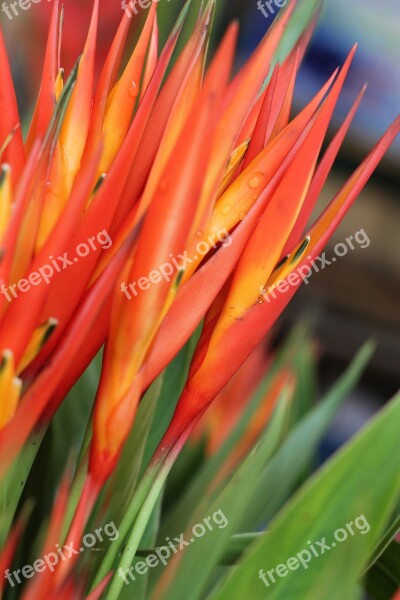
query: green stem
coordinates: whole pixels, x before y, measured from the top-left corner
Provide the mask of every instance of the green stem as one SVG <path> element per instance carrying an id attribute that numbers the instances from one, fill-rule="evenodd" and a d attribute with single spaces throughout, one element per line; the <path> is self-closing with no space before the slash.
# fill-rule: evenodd
<path id="1" fill-rule="evenodd" d="M 77 460 L 77 467 L 73 479 L 67 507 L 66 514 L 63 525 L 61 538 L 65 540 L 67 534 L 71 525 L 73 518 L 79 502 L 87 474 L 89 447 L 92 436 L 92 422 L 93 410 L 88 420 Z"/>
<path id="2" fill-rule="evenodd" d="M 87 473 L 87 466 L 88 462 L 85 454 L 79 463 L 73 479 L 71 489 L 68 498 L 68 503 L 63 525 L 61 536 L 61 539 L 65 542 L 69 530 L 79 502 L 86 479 Z"/>
<path id="3" fill-rule="evenodd" d="M 153 485 L 156 481 L 160 470 L 160 465 L 155 465 L 152 467 L 149 465 L 136 491 L 133 495 L 122 520 L 118 527 L 119 535 L 118 539 L 113 542 L 109 547 L 99 568 L 92 586 L 91 591 L 104 579 L 111 570 L 115 561 L 117 555 L 134 521 L 145 501 Z"/>
<path id="4" fill-rule="evenodd" d="M 138 487 L 131 500 L 118 528 L 119 538 L 110 545 L 100 566 L 90 592 L 109 574 L 113 567 L 118 553 L 133 525 L 127 545 L 122 555 L 121 565 L 130 567 L 143 534 L 166 479 L 173 465 L 193 427 L 189 426 L 182 434 L 174 436 L 169 429 L 159 445 L 142 478 Z M 117 599 L 116 590 L 120 587 L 114 576 L 110 591 Z M 110 595 L 106 599 L 114 597 Z"/>
<path id="5" fill-rule="evenodd" d="M 134 526 L 129 537 L 121 558 L 119 565 L 118 572 L 114 574 L 110 587 L 105 600 L 116 600 L 119 598 L 124 582 L 122 578 L 118 573 L 122 570 L 125 574 L 131 566 L 151 515 L 163 488 L 165 482 L 174 463 L 175 458 L 171 458 L 164 463 L 158 474 L 139 512 Z"/>

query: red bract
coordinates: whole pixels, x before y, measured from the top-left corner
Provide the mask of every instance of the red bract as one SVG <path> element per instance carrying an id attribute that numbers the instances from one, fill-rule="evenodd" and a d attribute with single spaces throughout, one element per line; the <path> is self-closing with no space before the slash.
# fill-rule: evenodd
<path id="1" fill-rule="evenodd" d="M 67 71 L 71 69 L 81 52 L 85 40 L 93 6 L 93 0 L 67 0 L 63 1 L 64 9 L 64 17 L 63 40 L 61 51 L 62 64 Z M 38 52 L 38 45 L 46 40 L 50 20 L 53 1 L 45 0 L 31 6 L 32 10 L 27 14 L 21 27 L 21 41 L 27 57 L 28 66 L 32 69 L 34 78 L 32 84 L 40 76 L 41 64 L 41 58 Z M 95 72 L 99 74 L 106 58 L 111 43 L 122 14 L 120 3 L 109 0 L 100 0 L 100 9 L 102 17 L 99 23 L 98 48 L 96 53 Z M 29 28 L 29 35 L 25 28 Z"/>

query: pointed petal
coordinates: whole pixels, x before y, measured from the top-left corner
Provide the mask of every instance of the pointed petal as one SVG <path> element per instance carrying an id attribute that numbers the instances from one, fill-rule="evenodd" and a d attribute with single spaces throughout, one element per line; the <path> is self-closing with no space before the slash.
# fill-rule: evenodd
<path id="1" fill-rule="evenodd" d="M 59 59 L 59 47 L 60 21 L 59 0 L 55 0 L 53 7 L 45 58 L 40 89 L 38 98 L 30 129 L 28 135 L 26 145 L 28 153 L 34 144 L 34 139 L 38 137 L 43 138 L 50 123 L 55 108 L 56 100 L 56 82 L 58 74 L 60 70 Z"/>
<path id="2" fill-rule="evenodd" d="M 299 240 L 306 226 L 325 183 L 345 137 L 360 104 L 366 88 L 366 86 L 364 86 L 351 108 L 346 118 L 327 149 L 317 168 L 299 216 L 293 229 L 286 243 L 282 254 L 285 255 Z"/>
<path id="3" fill-rule="evenodd" d="M 124 71 L 111 92 L 108 100 L 103 125 L 104 151 L 99 169 L 98 175 L 108 170 L 125 138 L 131 122 L 133 112 L 138 98 L 140 87 L 140 81 L 143 73 L 148 47 L 151 37 L 157 4 L 153 3 L 138 41 L 127 65 Z"/>
<path id="4" fill-rule="evenodd" d="M 193 378 L 191 385 L 194 389 L 199 388 L 202 398 L 212 398 L 230 378 L 239 366 L 260 342 L 292 298 L 302 282 L 300 269 L 305 266 L 309 269 L 308 273 L 312 272 L 311 266 L 312 262 L 320 253 L 367 182 L 369 178 L 400 130 L 400 115 L 389 128 L 370 153 L 346 183 L 314 225 L 310 229 L 308 233 L 310 241 L 299 261 L 295 263 L 296 278 L 291 281 L 285 292 L 277 293 L 273 288 L 266 291 L 263 301 L 254 304 L 240 319 L 235 321 L 230 328 L 223 333 L 210 354 L 218 353 L 219 360 L 205 360 Z M 220 364 L 221 356 L 223 357 L 225 369 L 221 370 Z M 292 255 L 296 255 L 296 249 L 293 249 Z"/>
<path id="5" fill-rule="evenodd" d="M 25 155 L 20 124 L 20 120 L 13 83 L 2 32 L 0 28 L 0 123 L 0 147 L 2 147 L 4 142 L 9 135 L 13 133 L 12 138 L 4 152 L 3 160 L 11 165 L 13 181 L 14 185 L 16 185 L 21 175 L 25 162 Z"/>

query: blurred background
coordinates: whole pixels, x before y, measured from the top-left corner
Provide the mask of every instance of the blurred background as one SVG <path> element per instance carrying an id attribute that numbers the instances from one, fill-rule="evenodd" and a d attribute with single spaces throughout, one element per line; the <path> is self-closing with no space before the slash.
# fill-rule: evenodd
<path id="1" fill-rule="evenodd" d="M 398 196 L 400 139 L 398 139 L 336 234 L 327 251 L 328 258 L 334 255 L 334 246 L 362 229 L 370 241 L 368 247 L 362 248 L 357 245 L 328 268 L 313 276 L 308 286 L 303 286 L 274 330 L 277 342 L 301 318 L 307 319 L 312 326 L 319 350 L 321 388 L 327 388 L 366 339 L 373 338 L 377 344 L 377 350 L 361 385 L 339 417 L 334 429 L 326 440 L 323 453 L 328 454 L 357 429 L 400 387 L 400 316 L 399 309 L 400 287 L 400 208 Z M 366 81 L 369 87 L 320 202 L 320 207 L 326 204 L 399 112 L 400 84 L 400 0 L 382 0 L 378 3 L 371 0 L 326 0 L 311 46 L 300 71 L 295 94 L 295 107 L 302 107 L 335 69 L 342 63 L 354 42 L 358 41 L 359 46 L 342 98 L 335 115 L 332 132 L 342 121 L 356 95 Z M 31 113 L 38 86 L 52 1 L 37 0 L 28 10 L 14 14 L 6 0 L 1 13 L 1 22 L 8 46 L 22 110 L 25 117 Z M 256 0 L 218 0 L 214 43 L 232 18 L 240 18 L 241 28 L 238 52 L 238 65 L 245 60 L 271 25 L 278 11 L 273 3 L 261 10 Z M 63 42 L 62 62 L 68 72 L 82 50 L 92 6 L 92 0 L 64 0 L 66 25 Z M 98 64 L 102 63 L 122 14 L 120 0 L 101 0 Z M 164 39 L 182 4 L 181 0 L 160 0 L 159 8 L 161 35 Z"/>

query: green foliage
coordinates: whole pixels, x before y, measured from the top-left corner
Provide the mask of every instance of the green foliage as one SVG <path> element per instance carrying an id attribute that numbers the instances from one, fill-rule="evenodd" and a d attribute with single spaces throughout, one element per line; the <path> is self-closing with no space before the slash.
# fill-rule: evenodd
<path id="1" fill-rule="evenodd" d="M 390 600 L 400 587 L 400 542 L 393 540 L 369 570 L 366 579 L 366 589 L 370 596 L 375 600 Z"/>
<path id="2" fill-rule="evenodd" d="M 347 590 L 356 582 L 384 531 L 385 526 L 398 500 L 400 489 L 400 454 L 398 450 L 398 424 L 400 416 L 400 394 L 367 428 L 323 467 L 289 502 L 271 523 L 269 533 L 252 545 L 239 567 L 229 576 L 215 596 L 215 600 L 223 600 L 227 598 L 242 598 L 245 592 L 250 594 L 252 598 L 283 598 L 292 597 L 318 599 L 330 589 L 329 582 L 336 580 L 335 591 L 336 597 L 347 597 Z M 336 531 L 357 520 L 360 515 L 364 516 L 370 528 L 361 535 L 347 536 L 347 540 L 336 544 L 304 568 L 298 571 L 290 571 L 266 592 L 258 578 L 258 571 L 265 566 L 282 564 L 302 550 L 308 548 L 308 541 L 313 542 L 325 538 L 332 543 Z M 384 439 L 386 443 L 378 445 L 373 442 Z"/>
<path id="3" fill-rule="evenodd" d="M 81 564 L 90 576 L 89 581 L 97 583 L 112 569 L 140 566 L 170 540 L 181 537 L 194 542 L 173 553 L 165 565 L 160 564 L 126 584 L 117 574 L 109 591 L 103 596 L 107 599 L 170 600 L 180 597 L 190 600 L 221 600 L 247 597 L 310 600 L 362 597 L 362 582 L 373 600 L 391 600 L 398 584 L 399 546 L 393 539 L 399 528 L 400 455 L 397 446 L 400 398 L 396 399 L 359 434 L 316 472 L 307 477 L 315 462 L 319 445 L 341 405 L 357 382 L 372 352 L 372 345 L 366 345 L 332 388 L 316 403 L 316 373 L 313 347 L 306 329 L 299 327 L 277 354 L 234 429 L 215 454 L 207 458 L 200 443 L 190 443 L 168 477 L 168 501 L 162 498 L 168 471 L 148 472 L 146 467 L 169 422 L 185 381 L 197 334 L 149 389 L 142 399 L 133 428 L 117 470 L 105 488 L 94 515 L 87 526 L 88 533 L 100 525 L 114 520 L 121 535 L 115 542 L 104 540 L 96 553 L 88 552 Z M 64 532 L 72 514 L 84 479 L 86 447 L 91 434 L 90 416 L 101 360 L 99 355 L 72 391 L 53 421 L 39 454 L 22 454 L 9 475 L 11 482 L 24 467 L 29 474 L 27 490 L 34 489 L 29 482 L 44 462 L 43 448 L 51 447 L 46 490 L 51 490 L 58 484 L 60 472 L 56 467 L 75 455 L 76 470 Z M 295 375 L 296 387 L 291 399 L 284 387 L 274 413 L 257 440 L 236 466 L 227 467 L 227 460 L 243 443 L 248 428 L 280 369 L 287 367 Z M 329 546 L 337 530 L 344 530 L 352 522 L 354 535 L 347 530 L 347 539 L 319 556 L 281 577 L 275 573 L 275 583 L 267 579 L 268 587 L 260 578 L 260 571 L 284 570 L 288 560 L 317 546 L 324 537 Z M 18 565 L 40 552 L 51 502 L 45 508 L 41 505 L 29 552 L 17 557 Z M 207 522 L 212 525 L 201 536 L 194 536 L 195 527 Z M 362 516 L 368 524 L 368 534 L 357 528 Z M 213 515 L 224 516 L 223 521 L 213 521 Z M 13 589 L 10 597 L 20 597 Z"/>
<path id="4" fill-rule="evenodd" d="M 361 598 L 362 573 L 370 566 L 367 581 L 368 589 L 378 588 L 384 576 L 387 595 L 393 588 L 394 561 L 387 554 L 398 523 L 392 516 L 399 498 L 399 454 L 396 450 L 396 437 L 400 399 L 395 400 L 367 428 L 305 482 L 304 469 L 312 463 L 321 440 L 341 405 L 359 378 L 372 353 L 372 345 L 366 345 L 331 390 L 315 405 L 303 396 L 315 388 L 315 371 L 311 368 L 312 353 L 302 353 L 309 347 L 307 333 L 299 329 L 275 360 L 268 374 L 257 390 L 243 418 L 217 453 L 209 459 L 203 457 L 199 467 L 192 473 L 184 494 L 180 495 L 179 478 L 171 479 L 177 485 L 174 503 L 172 494 L 167 505 L 160 504 L 163 477 L 157 485 L 158 474 L 152 480 L 153 500 L 144 499 L 132 515 L 129 547 L 134 558 L 128 564 L 126 551 L 121 556 L 117 550 L 123 547 L 125 534 L 109 548 L 102 566 L 116 569 L 143 563 L 170 539 L 194 540 L 171 557 L 165 566 L 159 565 L 125 585 L 117 575 L 106 600 L 133 597 L 172 600 L 176 598 L 222 600 L 229 598 L 258 597 L 311 599 L 343 597 L 351 599 Z M 220 478 L 221 470 L 227 458 L 242 442 L 244 432 L 277 370 L 287 364 L 300 369 L 303 377 L 291 403 L 284 392 L 273 417 L 251 451 L 243 458 L 237 468 Z M 347 539 L 299 569 L 267 587 L 259 578 L 259 571 L 274 568 L 323 539 L 333 541 L 335 532 L 352 525 L 354 536 L 347 532 Z M 194 526 L 210 521 L 215 514 L 222 514 L 227 521 L 222 528 L 216 524 L 202 536 L 193 536 Z M 193 457 L 188 453 L 183 455 L 181 469 Z M 378 448 L 372 442 L 376 439 L 385 439 L 385 444 Z M 145 399 L 153 406 L 152 389 Z M 132 497 L 137 502 L 137 488 Z M 165 389 L 165 378 L 159 387 Z M 355 523 L 365 527 L 362 532 Z M 163 375 L 171 379 L 172 372 Z M 147 414 L 143 407 L 142 418 Z"/>

